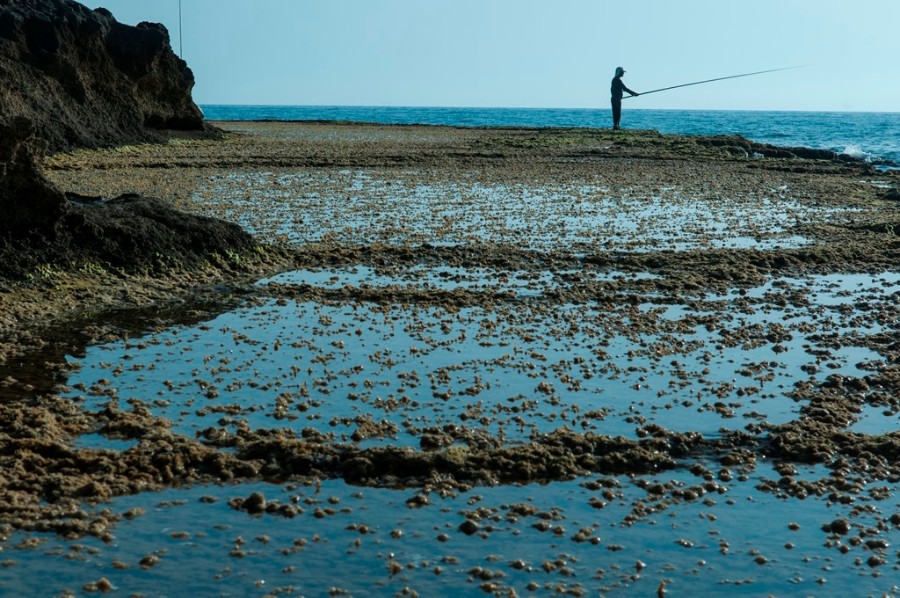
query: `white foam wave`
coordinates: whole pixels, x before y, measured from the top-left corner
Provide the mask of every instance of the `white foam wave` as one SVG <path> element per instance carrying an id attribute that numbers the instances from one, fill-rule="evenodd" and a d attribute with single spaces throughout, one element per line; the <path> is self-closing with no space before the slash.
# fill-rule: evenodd
<path id="1" fill-rule="evenodd" d="M 845 147 L 840 153 L 851 157 L 859 159 L 863 159 L 867 161 L 871 161 L 874 159 L 874 155 L 864 151 L 859 145 L 850 144 Z"/>

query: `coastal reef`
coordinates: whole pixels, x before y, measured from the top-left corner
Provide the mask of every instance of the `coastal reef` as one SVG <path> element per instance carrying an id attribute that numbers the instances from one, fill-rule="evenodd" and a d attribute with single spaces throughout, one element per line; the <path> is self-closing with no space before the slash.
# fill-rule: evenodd
<path id="1" fill-rule="evenodd" d="M 767 148 L 736 139 L 666 136 L 648 130 L 619 133 L 581 129 L 468 129 L 308 123 L 218 123 L 230 131 L 224 139 L 146 146 L 125 153 L 113 150 L 56 154 L 47 161 L 45 173 L 58 184 L 88 196 L 115 195 L 142 173 L 137 191 L 148 195 L 181 194 L 178 206 L 212 218 L 234 219 L 260 236 L 281 239 L 292 259 L 280 267 L 307 273 L 365 269 L 397 281 L 392 284 L 317 285 L 304 279 L 231 288 L 220 308 L 212 300 L 190 312 L 214 314 L 239 302 L 352 306 L 376 310 L 438 309 L 452 321 L 468 310 L 535 323 L 571 309 L 592 314 L 601 305 L 605 329 L 635 340 L 637 354 L 649 349 L 643 338 L 674 338 L 680 327 L 720 330 L 720 346 L 773 346 L 774 356 L 797 334 L 772 323 L 730 328 L 733 313 L 753 313 L 786 302 L 800 309 L 818 309 L 797 290 L 745 298 L 747 290 L 774 280 L 822 276 L 837 272 L 882 272 L 897 262 L 900 246 L 893 232 L 872 232 L 874 224 L 891 231 L 898 215 L 870 179 L 893 180 L 860 161 L 789 156 L 751 158 L 728 149 L 742 143 L 759 154 Z M 314 426 L 295 430 L 252 429 L 237 423 L 250 405 L 212 407 L 211 414 L 232 413 L 231 424 L 207 426 L 192 441 L 174 434 L 167 423 L 142 406 L 125 411 L 114 399 L 102 412 L 68 419 L 72 426 L 141 441 L 141 447 L 123 452 L 130 472 L 144 471 L 147 487 L 178 480 L 336 476 L 357 484 L 427 486 L 436 474 L 447 484 L 549 481 L 590 473 L 662 471 L 701 453 L 738 466 L 767 452 L 806 462 L 847 455 L 833 440 L 840 426 L 852 420 L 852 405 L 834 401 L 834 379 L 821 385 L 800 385 L 795 400 L 828 400 L 827 413 L 845 413 L 825 422 L 812 406 L 793 424 L 756 426 L 712 440 L 690 431 L 672 432 L 635 415 L 633 439 L 578 431 L 604 412 L 572 406 L 568 426 L 510 446 L 479 424 L 501 417 L 476 413 L 452 425 L 384 424 L 371 416 L 347 419 L 344 437 Z M 411 271 L 447 268 L 446 283 L 479 271 L 490 272 L 482 290 L 420 283 Z M 86 325 L 72 338 L 107 339 L 135 334 L 144 320 L 135 315 L 133 324 Z M 529 333 L 508 331 L 520 343 L 562 347 L 573 339 L 559 330 Z M 476 380 L 466 390 L 431 381 L 438 404 L 456 397 L 492 394 Z M 651 306 L 683 304 L 697 312 L 672 329 Z M 395 436 L 402 429 L 410 430 L 416 446 L 360 448 L 355 442 Z M 698 345 L 662 342 L 652 351 L 653 361 L 693 353 Z M 134 475 L 118 479 L 111 469 L 109 481 L 98 497 L 132 491 Z M 539 384 L 534 394 L 553 411 L 561 393 L 555 381 Z M 782 366 L 766 360 L 745 374 L 764 381 Z M 608 211 L 642 213 L 636 226 L 626 223 L 620 231 Z M 534 296 L 505 288 L 512 278 L 534 281 Z M 316 409 L 291 392 L 283 398 L 285 409 Z M 733 418 L 734 406 L 711 399 L 709 410 Z M 69 376 L 58 355 L 44 359 L 58 377 Z M 423 411 L 407 400 L 393 407 L 418 419 Z M 222 379 L 200 385 L 215 404 Z M 572 232 L 586 210 L 598 225 Z M 164 443 L 177 465 L 151 457 Z M 585 382 L 561 375 L 571 391 L 593 377 L 585 372 Z M 277 343 L 304 345 L 303 331 Z M 488 331 L 484 344 L 513 342 Z M 671 225 L 676 209 L 687 212 L 685 224 Z M 725 397 L 738 389 L 727 385 L 708 392 Z M 109 379 L 88 393 L 103 396 Z M 527 351 L 528 361 L 540 358 L 537 349 Z M 346 340 L 333 340 L 341 355 Z M 55 408 L 77 409 L 66 400 Z M 879 336 L 872 347 L 885 349 Z"/>
<path id="2" fill-rule="evenodd" d="M 796 583 L 813 594 L 821 583 L 842 584 L 851 576 L 885 574 L 865 587 L 881 588 L 898 562 L 890 547 L 900 533 L 897 340 L 900 246 L 896 172 L 844 157 L 772 148 L 738 138 L 662 135 L 654 131 L 396 126 L 353 123 L 220 122 L 221 137 L 51 154 L 39 172 L 76 202 L 133 193 L 164 198 L 184 213 L 227 221 L 281 245 L 282 260 L 254 279 L 214 278 L 179 269 L 112 280 L 107 270 L 48 271 L 1 297 L 4 315 L 17 314 L 16 325 L 1 338 L 0 407 L 7 478 L 0 480 L 0 529 L 14 537 L 48 532 L 94 543 L 107 560 L 139 544 L 133 529 L 166 529 L 158 520 L 158 495 L 176 503 L 178 538 L 156 538 L 145 548 L 155 584 L 191 544 L 237 571 L 313 594 L 317 581 L 364 595 L 365 580 L 427 588 L 476 584 L 489 594 L 547 584 L 576 596 L 633 584 L 650 594 L 666 585 Z M 339 572 L 292 578 L 315 557 L 376 570 L 360 581 Z M 60 315 L 73 299 L 93 308 Z M 102 570 L 115 585 L 128 573 Z M 211 538 L 230 533 L 224 549 Z"/>
<path id="3" fill-rule="evenodd" d="M 816 149 L 774 147 L 731 135 L 697 136 L 575 128 L 404 126 L 324 122 L 204 122 L 190 99 L 191 75 L 158 25 L 120 26 L 108 12 L 61 0 L 0 1 L 0 135 L 0 550 L 0 591 L 83 592 L 233 593 L 279 595 L 440 595 L 460 588 L 492 595 L 606 595 L 623 588 L 634 595 L 744 591 L 816 594 L 857 584 L 861 594 L 890 594 L 900 563 L 894 544 L 900 539 L 900 318 L 900 209 L 896 169 Z"/>

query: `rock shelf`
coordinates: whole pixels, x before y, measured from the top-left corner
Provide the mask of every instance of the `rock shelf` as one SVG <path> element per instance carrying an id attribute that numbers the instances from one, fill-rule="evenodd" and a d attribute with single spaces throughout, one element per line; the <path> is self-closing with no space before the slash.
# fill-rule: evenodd
<path id="1" fill-rule="evenodd" d="M 898 309 L 900 248 L 898 205 L 883 189 L 896 187 L 896 174 L 826 153 L 764 147 L 739 138 L 663 136 L 651 131 L 468 128 L 262 122 L 217 124 L 224 136 L 52 155 L 43 165 L 45 177 L 74 197 L 115 198 L 129 192 L 156 198 L 190 215 L 234 221 L 260 241 L 262 258 L 251 267 L 165 264 L 168 280 L 103 260 L 33 271 L 23 280 L 3 281 L 2 480 L 3 528 L 111 538 L 118 520 L 138 514 L 103 508 L 112 497 L 196 483 L 334 480 L 365 487 L 409 489 L 411 508 L 428 504 L 430 497 L 498 485 L 548 484 L 610 476 L 630 479 L 639 497 L 630 501 L 630 522 L 675 505 L 728 496 L 730 484 L 757 477 L 759 491 L 794 501 L 817 495 L 839 506 L 887 500 L 900 481 Z M 228 504 L 255 516 L 297 516 L 296 507 L 249 492 Z M 852 534 L 853 509 L 826 533 Z M 466 536 L 485 532 L 473 514 L 458 527 Z M 694 479 L 691 484 L 656 482 L 666 472 Z M 622 498 L 613 481 L 595 491 Z M 79 437 L 96 435 L 100 446 L 79 446 Z M 763 461 L 779 473 L 778 479 L 757 472 Z M 878 524 L 892 530 L 894 514 L 885 511 Z M 870 543 L 879 567 L 888 551 Z M 177 350 L 184 371 L 165 352 Z M 820 476 L 798 474 L 813 465 Z"/>

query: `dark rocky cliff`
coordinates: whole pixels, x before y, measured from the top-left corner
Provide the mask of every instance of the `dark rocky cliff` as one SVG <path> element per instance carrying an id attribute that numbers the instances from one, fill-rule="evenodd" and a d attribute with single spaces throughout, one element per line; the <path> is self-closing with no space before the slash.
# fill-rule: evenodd
<path id="1" fill-rule="evenodd" d="M 168 31 L 160 24 L 142 23 L 135 27 L 121 24 L 105 9 L 92 10 L 72 0 L 0 0 L 0 119 L 17 116 L 32 120 L 38 137 L 45 139 L 50 151 L 78 147 L 93 147 L 159 139 L 158 129 L 202 129 L 203 115 L 190 96 L 195 78 L 186 63 L 176 56 L 170 47 Z"/>
<path id="2" fill-rule="evenodd" d="M 118 198 L 76 198 L 55 187 L 43 176 L 37 164 L 46 152 L 166 140 L 165 129 L 204 130 L 203 115 L 190 96 L 194 81 L 190 68 L 170 48 L 168 32 L 162 25 L 142 23 L 135 27 L 118 23 L 106 9 L 91 10 L 73 0 L 0 0 L 0 277 L 23 278 L 35 265 L 50 263 L 73 266 L 90 260 L 122 270 L 151 268 L 155 256 L 166 255 L 172 262 L 187 265 L 207 262 L 209 256 L 250 251 L 256 244 L 238 225 L 177 212 L 164 201 L 129 195 Z"/>

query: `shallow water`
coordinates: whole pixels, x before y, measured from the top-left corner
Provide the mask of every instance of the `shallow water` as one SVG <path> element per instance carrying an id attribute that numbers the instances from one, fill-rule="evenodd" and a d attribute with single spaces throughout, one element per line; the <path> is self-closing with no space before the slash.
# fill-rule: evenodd
<path id="1" fill-rule="evenodd" d="M 831 348 L 829 335 L 872 334 L 884 330 L 879 324 L 863 325 L 841 309 L 862 300 L 889 302 L 900 287 L 900 275 L 833 277 L 777 281 L 735 296 L 759 297 L 771 302 L 775 291 L 789 297 L 799 289 L 815 308 L 762 306 L 747 313 L 729 314 L 733 298 L 709 296 L 703 309 L 664 305 L 548 304 L 540 299 L 542 280 L 514 274 L 507 288 L 522 295 L 511 304 L 454 308 L 373 303 L 272 299 L 222 315 L 204 323 L 91 348 L 83 358 L 69 362 L 79 368 L 68 378 L 71 394 L 91 410 L 102 409 L 111 398 L 123 406 L 141 404 L 175 424 L 175 431 L 192 437 L 209 427 L 288 427 L 299 432 L 310 425 L 342 442 L 361 441 L 361 446 L 380 444 L 416 445 L 423 430 L 460 425 L 510 442 L 521 442 L 562 427 L 635 439 L 640 426 L 651 422 L 673 431 L 696 431 L 708 436 L 758 420 L 778 425 L 796 418 L 800 406 L 788 394 L 797 379 L 822 380 L 829 375 L 865 376 L 856 364 L 880 360 L 872 350 L 851 344 Z M 476 290 L 502 277 L 496 273 L 416 269 L 397 279 L 358 268 L 353 272 L 291 272 L 260 282 L 262 288 L 275 283 L 280 292 L 300 279 L 304 289 L 322 279 L 325 288 L 348 288 L 349 280 L 366 289 L 456 289 L 455 275 Z M 373 421 L 379 428 L 375 437 L 367 437 L 360 427 Z M 877 433 L 892 431 L 897 419 L 885 417 Z M 546 289 L 557 289 L 563 280 L 549 280 Z"/>
<path id="2" fill-rule="evenodd" d="M 130 514 L 114 528 L 112 542 L 16 532 L 3 545 L 0 590 L 10 593 L 89 592 L 102 576 L 120 591 L 154 595 L 413 595 L 555 594 L 651 595 L 663 588 L 676 595 L 844 594 L 897 594 L 898 480 L 865 481 L 855 471 L 768 461 L 767 431 L 798 418 L 811 401 L 800 390 L 829 380 L 864 379 L 888 365 L 870 336 L 896 334 L 900 272 L 754 277 L 708 285 L 667 268 L 665 251 L 801 247 L 813 242 L 802 231 L 847 221 L 859 208 L 834 208 L 780 185 L 749 195 L 737 179 L 723 186 L 729 196 L 665 184 L 616 187 L 601 178 L 569 181 L 553 176 L 527 184 L 507 174 L 297 169 L 207 175 L 192 197 L 197 209 L 235 220 L 260 236 L 285 238 L 311 253 L 341 250 L 335 265 L 283 272 L 239 290 L 228 307 L 205 317 L 165 317 L 166 325 L 132 326 L 83 350 L 46 358 L 67 362 L 39 391 L 72 400 L 88 412 L 145 410 L 170 421 L 174 433 L 203 440 L 225 431 L 285 429 L 356 449 L 395 446 L 448 450 L 523 446 L 563 429 L 637 440 L 659 428 L 702 436 L 702 448 L 657 474 L 557 476 L 550 483 L 459 488 L 438 472 L 415 487 L 354 487 L 337 478 L 199 486 L 121 497 L 89 508 Z M 858 410 L 840 429 L 879 435 L 896 430 L 900 410 L 867 404 L 865 392 L 846 396 Z M 134 454 L 146 442 L 102 434 L 98 427 L 71 441 L 75 448 Z M 294 517 L 249 514 L 228 505 L 255 493 L 299 508 Z M 838 479 L 819 495 L 786 498 L 793 480 Z M 757 442 L 744 461 L 739 443 L 714 452 L 715 442 L 741 433 Z M 821 528 L 840 516 L 851 519 L 851 530 L 840 537 Z M 660 251 L 659 267 L 635 267 L 629 257 Z M 457 253 L 428 253 L 428 248 L 464 245 Z M 604 270 L 603 251 L 622 254 Z M 442 435 L 449 440 L 435 449 L 425 438 Z"/>
<path id="3" fill-rule="evenodd" d="M 317 171 L 249 173 L 213 176 L 194 196 L 195 205 L 228 205 L 218 215 L 239 223 L 259 235 L 283 238 L 297 244 L 332 238 L 348 245 L 376 243 L 454 245 L 476 242 L 512 243 L 520 247 L 539 249 L 579 246 L 611 251 L 655 251 L 664 249 L 745 248 L 767 249 L 805 246 L 810 241 L 791 229 L 806 222 L 825 222 L 856 209 L 813 206 L 795 201 L 787 187 L 771 189 L 765 197 L 698 196 L 676 187 L 618 190 L 587 181 L 567 184 L 484 183 L 474 177 L 468 182 L 435 181 L 414 172 L 398 178 L 396 173 L 347 170 L 326 175 Z"/>
<path id="4" fill-rule="evenodd" d="M 872 350 L 851 345 L 825 346 L 830 338 L 884 331 L 883 323 L 862 316 L 898 298 L 900 273 L 776 279 L 756 288 L 686 297 L 682 303 L 547 305 L 543 297 L 574 280 L 653 282 L 659 277 L 586 271 L 581 276 L 422 266 L 394 275 L 367 268 L 288 272 L 257 283 L 273 296 L 206 321 L 88 348 L 66 381 L 87 409 L 100 409 L 109 401 L 144 405 L 174 422 L 175 431 L 192 436 L 207 427 L 313 427 L 344 443 L 417 445 L 417 432 L 433 426 L 469 426 L 513 444 L 562 426 L 636 438 L 639 426 L 650 423 L 713 437 L 751 422 L 781 423 L 795 418 L 800 405 L 787 395 L 797 379 L 820 379 L 834 373 L 862 376 L 859 365 L 880 359 Z M 852 584 L 856 596 L 893 593 L 896 563 L 873 567 L 868 560 L 884 552 L 827 534 L 821 527 L 847 512 L 824 497 L 786 500 L 756 487 L 782 475 L 762 461 L 747 475 L 715 479 L 720 464 L 698 462 L 703 471 L 678 469 L 653 476 L 592 476 L 554 483 L 475 488 L 410 503 L 421 491 L 414 489 L 357 488 L 338 480 L 276 485 L 263 483 L 196 487 L 118 498 L 108 506 L 119 513 L 137 507 L 145 512 L 118 525 L 113 543 L 21 534 L 10 537 L 0 588 L 17 593 L 46 591 L 43 572 L 53 566 L 52 591 L 78 591 L 105 577 L 118 591 L 137 591 L 147 595 L 279 595 L 446 593 L 475 596 L 509 591 L 644 596 L 659 591 L 727 596 L 786 592 L 809 595 L 841 593 Z M 347 288 L 487 291 L 496 287 L 509 293 L 511 304 L 462 307 L 290 298 L 289 289 L 319 287 L 323 291 Z M 228 506 L 228 501 L 255 493 L 303 509 L 296 517 L 252 516 Z M 851 429 L 874 434 L 895 429 L 898 418 L 867 407 Z M 855 515 L 853 529 L 872 528 L 900 508 L 892 498 Z M 129 443 L 95 434 L 77 440 L 84 447 L 127 450 Z M 384 436 L 353 438 L 360 418 L 377 422 Z M 895 543 L 900 530 L 878 528 L 877 542 Z M 767 335 L 773 322 L 783 326 L 778 336 L 760 343 L 754 326 Z M 828 476 L 827 470 L 807 466 L 795 478 Z M 653 498 L 645 488 L 659 481 L 670 490 Z M 468 518 L 478 523 L 472 536 L 459 528 Z"/>
<path id="5" fill-rule="evenodd" d="M 122 511 L 137 507 L 146 512 L 118 526 L 115 540 L 106 544 L 90 537 L 73 543 L 48 536 L 35 547 L 23 534 L 11 537 L 0 572 L 0 591 L 22 595 L 80 593 L 86 584 L 107 578 L 118 592 L 152 596 L 215 595 L 395 595 L 414 591 L 422 596 L 445 595 L 480 596 L 508 592 L 549 594 L 585 591 L 590 595 L 653 596 L 662 585 L 674 595 L 755 596 L 771 594 L 842 595 L 851 587 L 855 596 L 895 593 L 894 566 L 873 569 L 865 563 L 873 553 L 864 546 L 850 546 L 848 553 L 822 547 L 830 538 L 821 528 L 841 513 L 822 498 L 811 497 L 798 505 L 755 490 L 756 477 L 728 484 L 728 492 L 673 504 L 655 503 L 659 510 L 628 524 L 633 501 L 648 495 L 629 478 L 594 477 L 545 485 L 480 488 L 443 498 L 432 493 L 429 504 L 414 509 L 407 504 L 414 491 L 349 487 L 343 482 L 326 480 L 315 486 L 256 484 L 196 487 L 115 499 L 110 507 Z M 292 519 L 271 515 L 252 516 L 228 507 L 228 500 L 260 491 L 269 501 L 297 504 L 303 511 Z M 672 482 L 674 488 L 696 488 L 703 480 L 686 473 L 638 477 L 637 482 Z M 893 544 L 900 540 L 900 529 L 882 531 L 878 538 Z M 467 519 L 477 520 L 478 531 L 469 536 L 458 528 Z M 778 474 L 761 463 L 756 476 L 778 479 Z M 861 527 L 875 521 L 874 513 L 853 522 Z M 897 503 L 878 505 L 889 513 Z"/>

